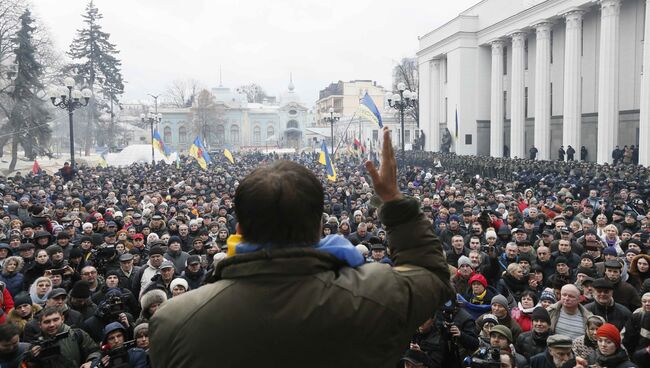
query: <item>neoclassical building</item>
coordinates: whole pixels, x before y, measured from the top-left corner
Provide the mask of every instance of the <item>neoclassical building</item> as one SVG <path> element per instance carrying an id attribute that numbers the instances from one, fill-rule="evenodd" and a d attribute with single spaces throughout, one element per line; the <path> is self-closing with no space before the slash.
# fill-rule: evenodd
<path id="1" fill-rule="evenodd" d="M 301 101 L 299 97 L 291 80 L 287 90 L 279 96 L 278 103 L 248 103 L 245 95 L 234 91 L 227 87 L 219 86 L 211 90 L 216 106 L 215 112 L 209 119 L 209 129 L 211 133 L 207 135 L 206 140 L 209 149 L 220 149 L 226 147 L 233 150 L 246 150 L 272 148 L 276 147 L 301 149 L 305 144 L 304 130 L 310 123 L 311 112 Z M 158 111 L 163 117 L 158 129 L 164 142 L 174 151 L 186 152 L 197 134 L 196 122 L 197 116 L 195 108 L 171 108 L 159 107 Z"/>
<path id="2" fill-rule="evenodd" d="M 441 132 L 445 127 L 454 132 L 457 115 L 459 136 L 454 145 L 456 153 L 502 156 L 506 145 L 511 157 L 525 157 L 533 145 L 539 150 L 538 159 L 557 159 L 560 146 L 572 145 L 578 153 L 583 145 L 588 149 L 588 160 L 603 163 L 612 161 L 611 154 L 616 146 L 640 145 L 640 163 L 650 165 L 650 72 L 650 48 L 644 46 L 644 40 L 650 37 L 650 25 L 646 25 L 650 12 L 645 0 L 483 0 L 440 27 L 419 38 L 420 106 L 421 127 L 427 135 L 425 149 L 435 151 L 439 149 Z"/>

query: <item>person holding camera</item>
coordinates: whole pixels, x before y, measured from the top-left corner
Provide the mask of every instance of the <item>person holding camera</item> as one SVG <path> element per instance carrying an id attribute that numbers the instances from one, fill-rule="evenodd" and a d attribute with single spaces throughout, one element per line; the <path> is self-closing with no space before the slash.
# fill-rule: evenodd
<path id="1" fill-rule="evenodd" d="M 149 364 L 148 353 L 144 350 L 137 347 L 135 341 L 126 341 L 127 330 L 120 322 L 112 322 L 103 329 L 104 337 L 102 341 L 102 351 L 101 358 L 95 361 L 91 367 L 96 368 L 148 368 Z"/>
<path id="2" fill-rule="evenodd" d="M 0 367 L 5 368 L 16 368 L 20 367 L 25 353 L 29 350 L 30 346 L 28 343 L 20 342 L 20 335 L 21 331 L 19 327 L 10 322 L 0 325 Z"/>
<path id="3" fill-rule="evenodd" d="M 98 346 L 84 330 L 72 328 L 65 324 L 63 315 L 57 307 L 46 307 L 39 313 L 39 326 L 40 330 L 39 337 L 32 343 L 32 347 L 24 359 L 28 367 L 77 368 L 90 368 L 93 361 L 99 359 L 100 355 Z"/>
<path id="4" fill-rule="evenodd" d="M 98 307 L 95 315 L 84 321 L 83 328 L 96 341 L 100 341 L 102 336 L 103 328 L 108 324 L 114 322 L 119 322 L 128 327 L 133 325 L 134 317 L 128 312 L 124 301 L 124 297 L 119 289 L 112 289 L 106 293 L 106 298 Z"/>

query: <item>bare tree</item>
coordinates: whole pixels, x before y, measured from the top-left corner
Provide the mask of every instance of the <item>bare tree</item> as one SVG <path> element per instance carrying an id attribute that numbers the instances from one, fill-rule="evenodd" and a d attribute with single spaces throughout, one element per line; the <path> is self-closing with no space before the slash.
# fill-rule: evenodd
<path id="1" fill-rule="evenodd" d="M 202 88 L 200 82 L 194 79 L 188 79 L 186 80 L 175 80 L 168 86 L 164 95 L 167 100 L 167 102 L 173 106 L 182 108 L 185 107 L 191 107 L 197 97 L 199 92 Z"/>
<path id="2" fill-rule="evenodd" d="M 417 92 L 419 96 L 419 90 L 418 86 L 419 80 L 418 67 L 416 58 L 403 58 L 393 69 L 393 83 L 392 88 L 394 92 L 396 92 L 398 83 L 403 82 L 408 90 Z M 416 123 L 419 128 L 419 100 L 415 102 L 415 107 L 405 111 Z"/>
<path id="3" fill-rule="evenodd" d="M 220 122 L 223 115 L 223 111 L 216 102 L 212 93 L 205 89 L 203 89 L 199 92 L 193 107 L 192 105 L 193 120 L 193 131 L 194 135 L 201 136 L 204 142 L 209 146 L 215 142 L 216 130 L 217 123 Z"/>
<path id="4" fill-rule="evenodd" d="M 265 99 L 269 97 L 261 86 L 255 83 L 249 83 L 251 84 L 239 86 L 236 90 L 239 93 L 246 94 L 248 103 L 262 103 Z"/>

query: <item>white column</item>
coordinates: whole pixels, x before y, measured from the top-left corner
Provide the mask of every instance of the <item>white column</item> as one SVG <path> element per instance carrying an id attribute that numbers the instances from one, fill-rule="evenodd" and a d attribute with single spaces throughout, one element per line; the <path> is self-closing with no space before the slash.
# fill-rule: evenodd
<path id="1" fill-rule="evenodd" d="M 599 65 L 598 108 L 598 130 L 597 163 L 612 162 L 611 154 L 618 142 L 619 116 L 619 35 L 620 0 L 601 0 L 601 21 Z"/>
<path id="2" fill-rule="evenodd" d="M 536 47 L 535 80 L 535 105 L 534 112 L 535 116 L 534 139 L 534 144 L 538 151 L 537 158 L 540 160 L 547 160 L 551 159 L 550 152 L 550 123 L 551 119 L 550 102 L 550 56 L 551 52 L 550 35 L 552 24 L 548 22 L 543 22 L 536 25 Z"/>
<path id="3" fill-rule="evenodd" d="M 426 139 L 429 143 L 430 151 L 436 152 L 440 151 L 440 114 L 441 100 L 440 96 L 441 84 L 441 76 L 440 59 L 431 60 L 430 67 L 431 88 L 430 92 L 431 100 L 430 117 L 431 127 L 429 135 Z"/>
<path id="4" fill-rule="evenodd" d="M 643 56 L 643 72 L 641 81 L 640 104 L 639 144 L 639 162 L 641 165 L 648 166 L 650 165 L 650 97 L 650 23 L 650 3 L 646 2 L 645 25 L 644 35 Z"/>
<path id="5" fill-rule="evenodd" d="M 490 138 L 490 155 L 493 157 L 503 157 L 504 135 L 503 128 L 504 113 L 503 108 L 503 52 L 504 42 L 499 40 L 491 43 L 492 52 L 491 69 L 491 105 Z"/>
<path id="6" fill-rule="evenodd" d="M 566 152 L 570 144 L 576 151 L 576 155 L 579 155 L 581 144 L 581 119 L 582 111 L 581 98 L 582 94 L 581 90 L 582 86 L 581 79 L 581 64 L 582 60 L 581 53 L 582 19 L 585 11 L 581 10 L 575 10 L 564 14 L 566 25 L 564 70 L 564 89 L 563 112 L 563 138 L 562 142 Z"/>
<path id="7" fill-rule="evenodd" d="M 511 35 L 512 41 L 512 58 L 511 93 L 511 134 L 510 157 L 514 157 L 523 158 L 527 156 L 525 150 L 525 100 L 524 91 L 525 87 L 524 62 L 524 44 L 526 37 L 526 33 L 522 32 L 517 32 Z"/>

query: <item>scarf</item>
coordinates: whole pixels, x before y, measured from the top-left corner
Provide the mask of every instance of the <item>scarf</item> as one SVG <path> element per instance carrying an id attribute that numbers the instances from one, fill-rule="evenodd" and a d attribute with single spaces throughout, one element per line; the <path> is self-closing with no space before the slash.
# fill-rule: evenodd
<path id="1" fill-rule="evenodd" d="M 487 294 L 487 289 L 485 289 L 481 294 L 477 295 L 475 295 L 473 294 L 470 300 L 471 303 L 473 304 L 477 304 L 481 305 L 483 304 L 483 300 Z"/>
<path id="2" fill-rule="evenodd" d="M 362 255 L 356 250 L 355 246 L 344 237 L 340 235 L 328 235 L 316 244 L 311 246 L 317 250 L 325 252 L 330 254 L 344 262 L 349 266 L 355 268 L 363 265 L 365 261 Z M 230 235 L 227 241 L 228 247 L 228 256 L 232 256 L 238 254 L 249 253 L 265 249 L 273 248 L 272 244 L 252 244 L 245 241 L 240 234 Z"/>

